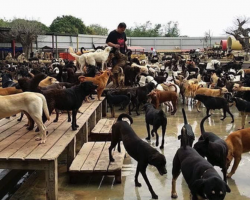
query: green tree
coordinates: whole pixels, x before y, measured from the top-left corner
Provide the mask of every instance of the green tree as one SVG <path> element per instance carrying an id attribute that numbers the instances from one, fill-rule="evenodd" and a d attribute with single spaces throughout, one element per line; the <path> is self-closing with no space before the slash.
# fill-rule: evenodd
<path id="1" fill-rule="evenodd" d="M 162 26 L 163 28 L 162 35 L 166 37 L 178 37 L 180 36 L 179 32 L 180 34 L 180 31 L 178 27 L 178 22 L 176 21 L 177 22 L 171 21 L 170 20 L 167 24 Z"/>
<path id="2" fill-rule="evenodd" d="M 90 34 L 90 29 L 87 28 L 81 19 L 75 17 L 70 15 L 63 15 L 62 17 L 58 16 L 57 18 L 53 20 L 52 24 L 50 26 L 50 30 L 51 32 L 60 33 L 77 34 Z"/>
<path id="3" fill-rule="evenodd" d="M 98 24 L 92 24 L 89 26 L 87 27 L 93 32 L 90 34 L 97 35 L 108 35 L 108 29 L 105 27 L 103 27 Z"/>
<path id="4" fill-rule="evenodd" d="M 155 24 L 154 27 L 150 21 L 147 21 L 145 24 L 139 25 L 136 24 L 134 27 L 128 28 L 127 27 L 126 32 L 127 36 L 132 37 L 156 37 L 161 36 L 161 24 Z"/>
<path id="5" fill-rule="evenodd" d="M 9 23 L 10 31 L 1 33 L 1 37 L 5 38 L 7 40 L 11 40 L 13 39 L 22 44 L 23 50 L 23 51 L 28 57 L 31 44 L 35 41 L 38 35 L 41 35 L 45 33 L 46 26 L 40 22 L 34 20 L 18 19 L 18 18 L 13 20 Z"/>
<path id="6" fill-rule="evenodd" d="M 9 21 L 5 19 L 0 19 L 0 27 L 9 27 L 10 25 L 10 21 Z"/>

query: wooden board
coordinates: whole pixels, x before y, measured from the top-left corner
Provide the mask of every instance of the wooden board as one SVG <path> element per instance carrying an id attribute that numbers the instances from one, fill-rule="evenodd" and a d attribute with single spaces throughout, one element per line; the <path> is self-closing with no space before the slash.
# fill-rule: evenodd
<path id="1" fill-rule="evenodd" d="M 89 155 L 83 165 L 81 169 L 81 171 L 83 171 L 88 173 L 93 172 L 93 171 L 100 156 L 105 144 L 105 142 L 95 142 L 95 143 Z"/>
<path id="2" fill-rule="evenodd" d="M 15 117 L 10 117 L 10 119 L 8 119 L 4 118 L 0 120 L 0 126 L 2 126 L 14 120 L 15 118 L 17 120 L 19 118 Z"/>
<path id="3" fill-rule="evenodd" d="M 110 163 L 109 167 L 108 168 L 108 172 L 112 172 L 114 171 L 121 170 L 123 163 L 126 152 L 125 148 L 124 147 L 123 143 L 121 143 L 121 153 L 119 153 L 116 149 L 115 153 L 113 150 L 112 153 L 113 151 L 113 156 L 115 160 L 115 162 Z"/>
<path id="4" fill-rule="evenodd" d="M 22 123 L 24 126 L 25 123 L 24 122 L 28 123 L 27 122 L 27 118 L 22 120 L 21 122 L 17 121 L 17 117 L 16 120 L 12 120 L 12 121 L 0 127 L 0 133 L 2 133 L 7 130 L 19 123 Z"/>
<path id="5" fill-rule="evenodd" d="M 109 149 L 111 142 L 106 142 L 104 147 L 101 153 L 101 155 L 94 169 L 94 172 L 107 172 L 107 171 L 109 164 Z"/>
<path id="6" fill-rule="evenodd" d="M 82 167 L 84 163 L 92 149 L 95 143 L 93 142 L 89 142 L 85 143 L 74 160 L 71 165 L 69 171 L 80 171 L 80 170 Z"/>
<path id="7" fill-rule="evenodd" d="M 106 118 L 102 118 L 104 119 L 100 119 L 97 124 L 96 124 L 94 128 L 91 132 L 91 133 L 95 133 L 96 134 L 100 133 L 101 130 L 105 124 L 108 119 Z"/>
<path id="8" fill-rule="evenodd" d="M 109 134 L 111 129 L 113 125 L 116 120 L 116 118 L 112 118 L 108 119 L 103 127 L 100 132 L 100 134 Z"/>

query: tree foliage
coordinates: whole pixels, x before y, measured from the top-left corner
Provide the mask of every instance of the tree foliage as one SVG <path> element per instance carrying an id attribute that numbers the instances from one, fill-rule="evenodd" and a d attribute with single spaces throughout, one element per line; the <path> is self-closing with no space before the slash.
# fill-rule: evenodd
<path id="1" fill-rule="evenodd" d="M 235 37 L 235 39 L 239 41 L 243 48 L 246 52 L 249 52 L 250 48 L 249 42 L 250 26 L 249 27 L 250 18 L 242 17 L 238 17 L 234 22 L 234 26 L 233 26 L 229 28 L 225 31 L 226 33 Z"/>
<path id="2" fill-rule="evenodd" d="M 178 22 L 169 21 L 166 25 L 159 24 L 151 25 L 153 24 L 149 21 L 148 21 L 144 24 L 139 24 L 141 25 L 135 24 L 135 27 L 127 28 L 126 31 L 127 36 L 134 37 L 158 37 L 162 36 L 169 37 L 178 37 L 179 35 L 179 33 Z"/>
<path id="3" fill-rule="evenodd" d="M 81 19 L 75 17 L 70 15 L 62 15 L 64 16 L 59 16 L 55 19 L 53 21 L 51 25 L 50 26 L 50 31 L 52 32 L 59 33 L 76 34 L 88 34 L 90 33 L 90 29 L 87 28 Z"/>
<path id="4" fill-rule="evenodd" d="M 5 19 L 0 19 L 0 27 L 9 27 L 10 25 L 10 21 L 9 21 Z"/>
<path id="5" fill-rule="evenodd" d="M 96 35 L 108 35 L 108 29 L 105 27 L 103 27 L 98 24 L 92 24 L 89 26 L 88 27 L 90 30 L 91 34 Z"/>

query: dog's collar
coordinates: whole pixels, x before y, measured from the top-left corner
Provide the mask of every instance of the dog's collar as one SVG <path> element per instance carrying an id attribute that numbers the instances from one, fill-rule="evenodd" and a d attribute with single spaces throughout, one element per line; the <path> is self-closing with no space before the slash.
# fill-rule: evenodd
<path id="1" fill-rule="evenodd" d="M 203 179 L 204 175 L 207 171 L 211 169 L 210 167 L 209 169 L 205 170 L 201 176 L 201 179 Z"/>

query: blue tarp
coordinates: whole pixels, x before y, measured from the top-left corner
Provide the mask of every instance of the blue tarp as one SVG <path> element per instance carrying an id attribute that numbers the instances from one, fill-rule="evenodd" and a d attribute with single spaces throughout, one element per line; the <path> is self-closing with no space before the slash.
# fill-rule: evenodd
<path id="1" fill-rule="evenodd" d="M 0 47 L 0 51 L 4 51 L 11 52 L 14 50 L 10 47 Z M 15 50 L 16 51 L 14 52 L 23 51 L 23 48 L 21 47 L 16 47 Z"/>

